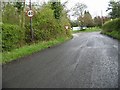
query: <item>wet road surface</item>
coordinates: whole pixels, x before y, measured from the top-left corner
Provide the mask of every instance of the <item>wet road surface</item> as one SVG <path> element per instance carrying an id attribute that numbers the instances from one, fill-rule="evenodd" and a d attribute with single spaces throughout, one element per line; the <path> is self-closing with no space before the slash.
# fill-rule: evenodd
<path id="1" fill-rule="evenodd" d="M 74 38 L 60 45 L 58 45 L 34 54 L 30 56 L 26 57 L 5 65 L 3 65 L 3 88 L 117 88 L 118 86 L 118 41 L 103 35 L 99 34 L 99 32 L 94 32 L 90 33 L 83 33 L 73 34 Z"/>

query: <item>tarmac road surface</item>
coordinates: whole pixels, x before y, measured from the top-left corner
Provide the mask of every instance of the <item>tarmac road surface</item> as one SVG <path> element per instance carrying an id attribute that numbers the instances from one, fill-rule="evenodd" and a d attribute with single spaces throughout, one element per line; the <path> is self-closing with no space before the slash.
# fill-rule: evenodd
<path id="1" fill-rule="evenodd" d="M 3 84 L 2 83 L 3 88 L 117 88 L 118 86 L 118 41 L 111 38 L 103 35 L 98 32 L 93 32 L 89 33 L 81 33 L 73 34 L 74 38 L 62 44 L 46 49 L 42 51 L 26 57 L 20 59 L 12 62 L 5 65 L 3 65 L 3 82 L 2 80 Z"/>

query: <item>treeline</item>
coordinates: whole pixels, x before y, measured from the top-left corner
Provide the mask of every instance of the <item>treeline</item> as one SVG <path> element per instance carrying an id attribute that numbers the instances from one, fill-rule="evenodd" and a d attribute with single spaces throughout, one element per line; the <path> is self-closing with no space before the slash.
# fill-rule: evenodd
<path id="1" fill-rule="evenodd" d="M 90 13 L 88 12 L 90 11 L 85 11 L 83 15 L 78 17 L 79 18 L 75 21 L 71 21 L 72 28 L 73 27 L 80 26 L 93 27 L 98 26 L 96 27 L 101 27 L 106 21 L 110 20 L 110 18 L 106 16 L 107 17 L 102 16 L 101 18 L 101 16 L 97 16 L 93 18 L 92 17 Z"/>
<path id="2" fill-rule="evenodd" d="M 90 13 L 90 12 L 85 9 L 87 9 L 87 5 L 79 2 L 77 3 L 76 3 L 74 7 L 70 9 L 72 10 L 69 10 L 73 12 L 72 16 L 77 17 L 77 20 L 75 21 L 71 21 L 72 28 L 73 27 L 80 26 L 81 27 L 85 27 L 83 26 L 88 27 L 96 27 L 94 26 L 100 27 L 107 21 L 111 18 L 107 17 L 101 16 L 97 16 L 93 18 Z"/>
<path id="3" fill-rule="evenodd" d="M 29 18 L 26 14 L 26 11 L 29 10 L 29 6 L 27 4 L 26 6 L 24 2 L 5 3 L 4 3 L 3 1 L 2 8 L 2 44 L 2 51 L 9 51 L 14 49 L 17 48 L 21 47 L 27 44 L 32 44 L 33 42 L 36 43 L 42 41 L 47 41 L 55 39 L 59 37 L 67 37 L 71 36 L 71 34 L 70 30 L 66 30 L 65 27 L 67 24 L 70 28 L 69 18 L 67 17 L 67 13 L 63 5 L 59 2 L 51 2 L 45 3 L 41 6 L 37 6 L 37 7 L 32 5 L 32 10 L 34 11 L 34 15 L 32 19 L 32 28 L 34 32 L 33 31 L 34 37 L 34 39 L 32 43 L 31 40 L 31 36 Z"/>

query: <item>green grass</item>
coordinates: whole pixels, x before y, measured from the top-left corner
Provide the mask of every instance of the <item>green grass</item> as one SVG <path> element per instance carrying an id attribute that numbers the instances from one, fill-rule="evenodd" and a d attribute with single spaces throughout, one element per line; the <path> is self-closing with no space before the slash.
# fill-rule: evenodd
<path id="1" fill-rule="evenodd" d="M 3 52 L 2 55 L 2 59 L 1 60 L 3 61 L 0 61 L 4 64 L 12 61 L 22 57 L 30 55 L 34 53 L 42 50 L 47 48 L 61 43 L 65 41 L 71 39 L 67 37 L 65 38 L 58 38 L 54 40 L 49 41 L 45 41 L 37 43 L 35 43 L 31 45 L 27 45 L 22 47 L 18 49 L 15 49 L 9 52 Z"/>
<path id="2" fill-rule="evenodd" d="M 97 27 L 92 27 L 94 28 L 88 28 L 84 30 L 82 30 L 72 31 L 73 33 L 86 32 L 94 32 L 101 31 L 101 29 Z"/>
<path id="3" fill-rule="evenodd" d="M 103 31 L 100 33 L 107 35 L 116 39 L 120 40 L 120 32 L 113 30 L 115 31 L 109 32 L 103 32 Z"/>

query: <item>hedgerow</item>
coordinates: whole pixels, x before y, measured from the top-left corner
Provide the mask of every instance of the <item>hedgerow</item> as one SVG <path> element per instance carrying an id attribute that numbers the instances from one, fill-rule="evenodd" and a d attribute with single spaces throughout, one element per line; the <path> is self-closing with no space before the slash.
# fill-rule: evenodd
<path id="1" fill-rule="evenodd" d="M 70 28 L 69 18 L 68 20 L 67 13 L 66 14 L 64 10 L 61 11 L 61 13 L 57 13 L 57 15 L 60 14 L 59 18 L 56 18 L 55 13 L 55 9 L 52 9 L 51 4 L 52 3 L 48 3 L 48 4 L 41 5 L 43 6 L 39 8 L 35 8 L 33 5 L 33 8 L 35 12 L 34 14 L 35 14 L 32 19 L 32 27 L 34 36 L 34 43 L 38 42 L 41 41 L 46 41 L 53 40 L 59 37 L 65 37 L 65 38 L 70 36 L 71 34 L 70 30 L 66 30 L 65 27 L 65 25 L 68 25 Z M 21 47 L 22 45 L 31 44 L 33 43 L 33 42 L 31 43 L 31 38 L 29 17 L 25 16 L 24 15 L 24 11 L 21 11 L 21 14 L 17 16 L 16 15 L 16 13 L 19 14 L 16 9 L 15 11 L 14 8 L 11 3 L 10 5 L 9 3 L 9 7 L 13 7 L 12 8 L 14 11 L 13 16 L 16 16 L 19 20 L 16 20 L 16 18 L 14 18 L 14 21 L 18 21 L 16 23 L 14 22 L 10 23 L 6 18 L 3 18 L 2 33 L 2 45 L 3 51 L 9 51 L 14 49 L 17 48 Z M 3 11 L 4 12 L 3 15 L 6 15 L 7 12 L 8 16 L 7 18 L 9 18 L 11 17 L 11 13 L 5 11 L 9 9 L 7 5 Z M 5 19 L 5 23 L 4 21 Z"/>
<path id="2" fill-rule="evenodd" d="M 103 34 L 107 34 L 107 35 L 111 36 L 120 40 L 120 18 L 116 18 L 118 19 L 114 19 L 107 22 L 103 25 L 102 30 L 103 28 L 102 32 Z"/>
<path id="3" fill-rule="evenodd" d="M 24 44 L 24 37 L 25 39 L 23 30 L 20 30 L 22 29 L 18 26 L 17 25 L 3 24 L 2 27 L 2 45 L 3 51 L 10 51 L 11 50 L 19 47 L 22 46 L 23 42 Z"/>
<path id="4" fill-rule="evenodd" d="M 119 31 L 120 31 L 120 18 L 116 18 L 118 19 L 114 19 L 109 21 L 104 24 L 102 28 L 103 28 L 103 30 L 107 32 L 107 31 L 110 32 L 114 30 Z"/>
<path id="5" fill-rule="evenodd" d="M 34 17 L 33 22 L 33 27 L 35 40 L 49 40 L 58 36 L 59 32 L 60 34 L 58 23 L 57 25 L 56 19 L 55 19 L 53 14 L 53 10 L 51 9 L 47 6 L 46 6 L 39 11 L 38 12 L 36 16 Z"/>

